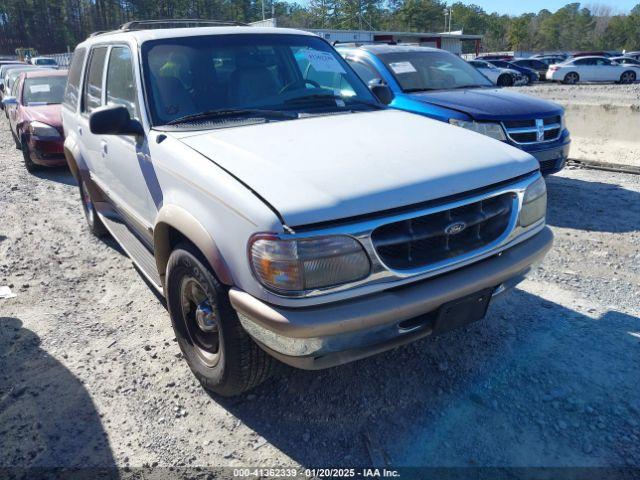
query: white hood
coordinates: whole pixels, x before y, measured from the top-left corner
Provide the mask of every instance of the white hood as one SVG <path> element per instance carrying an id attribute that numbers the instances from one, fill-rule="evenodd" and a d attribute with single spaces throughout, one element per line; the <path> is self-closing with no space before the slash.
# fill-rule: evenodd
<path id="1" fill-rule="evenodd" d="M 538 168 L 538 162 L 527 153 L 485 136 L 420 116 L 394 110 L 317 117 L 175 135 L 189 146 L 207 157 L 238 178 L 261 196 L 279 212 L 290 227 L 345 218 L 428 201 L 480 188 L 531 172 Z"/>

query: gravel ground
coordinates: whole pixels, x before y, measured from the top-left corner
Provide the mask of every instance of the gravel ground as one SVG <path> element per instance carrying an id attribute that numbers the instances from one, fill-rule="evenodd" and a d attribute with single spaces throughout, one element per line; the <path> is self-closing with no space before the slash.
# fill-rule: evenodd
<path id="1" fill-rule="evenodd" d="M 625 85 L 613 84 L 613 83 L 568 85 L 546 82 L 540 82 L 532 86 L 516 87 L 520 92 L 539 96 L 562 104 L 573 103 L 577 103 L 597 105 L 601 105 L 638 106 L 640 109 L 640 83 Z"/>
<path id="2" fill-rule="evenodd" d="M 369 359 L 327 371 L 305 372 L 284 367 L 273 379 L 238 399 L 212 398 L 196 383 L 181 355 L 162 304 L 113 241 L 96 240 L 86 230 L 74 181 L 66 170 L 48 170 L 36 176 L 27 174 L 4 126 L 0 136 L 0 285 L 10 285 L 17 297 L 0 301 L 0 467 L 73 466 L 354 466 L 640 466 L 640 305 L 640 176 L 571 169 L 549 179 L 550 223 L 557 237 L 555 248 L 530 278 L 501 302 L 492 304 L 488 318 L 465 329 L 403 347 Z"/>

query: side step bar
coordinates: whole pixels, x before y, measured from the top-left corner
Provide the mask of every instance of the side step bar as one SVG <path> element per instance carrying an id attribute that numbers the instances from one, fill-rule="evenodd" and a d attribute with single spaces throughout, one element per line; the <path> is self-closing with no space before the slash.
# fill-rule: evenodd
<path id="1" fill-rule="evenodd" d="M 145 246 L 129 229 L 125 224 L 98 213 L 99 217 L 109 232 L 120 245 L 125 252 L 159 293 L 164 294 L 160 277 L 158 273 L 154 256 Z"/>

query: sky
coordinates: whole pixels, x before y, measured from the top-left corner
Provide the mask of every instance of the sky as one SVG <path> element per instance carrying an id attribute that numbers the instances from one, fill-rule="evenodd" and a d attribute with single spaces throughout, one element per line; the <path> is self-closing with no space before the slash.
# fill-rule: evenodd
<path id="1" fill-rule="evenodd" d="M 461 0 L 466 4 L 475 4 L 480 6 L 486 11 L 490 13 L 497 12 L 501 14 L 518 15 L 528 12 L 532 12 L 536 13 L 545 8 L 553 12 L 569 3 L 574 3 L 574 0 Z M 579 2 L 584 6 L 595 5 L 607 5 L 618 11 L 625 13 L 632 9 L 635 5 L 640 3 L 640 0 L 591 0 Z M 448 0 L 449 4 L 454 2 Z"/>

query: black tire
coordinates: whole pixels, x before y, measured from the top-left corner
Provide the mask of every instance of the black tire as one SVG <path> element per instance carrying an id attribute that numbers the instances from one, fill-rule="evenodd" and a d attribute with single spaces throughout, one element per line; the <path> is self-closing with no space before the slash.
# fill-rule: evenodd
<path id="1" fill-rule="evenodd" d="M 15 145 L 15 148 L 19 150 L 23 149 L 19 138 L 13 131 L 9 126 Z"/>
<path id="2" fill-rule="evenodd" d="M 261 383 L 269 377 L 276 362 L 253 341 L 241 326 L 236 313 L 229 301 L 227 289 L 218 281 L 202 255 L 192 244 L 186 242 L 178 245 L 171 254 L 168 261 L 166 283 L 167 305 L 179 346 L 190 368 L 205 389 L 223 396 L 233 396 L 241 394 Z M 204 331 L 196 319 L 197 312 L 201 309 L 200 305 L 205 305 L 206 311 L 211 312 L 212 320 L 205 325 L 215 325 L 212 331 Z M 201 297 L 195 301 L 189 298 L 188 290 L 195 285 Z"/>
<path id="3" fill-rule="evenodd" d="M 512 76 L 508 74 L 503 74 L 498 77 L 497 81 L 497 85 L 501 87 L 508 87 L 513 86 L 514 82 L 514 80 Z"/>
<path id="4" fill-rule="evenodd" d="M 39 170 L 40 166 L 36 164 L 32 161 L 28 143 L 25 137 L 23 135 L 21 138 L 21 148 L 24 162 L 26 169 L 29 173 L 33 173 Z"/>
<path id="5" fill-rule="evenodd" d="M 96 210 L 85 183 L 84 180 L 80 179 L 79 186 L 80 196 L 85 217 L 90 232 L 95 236 L 99 238 L 104 237 L 108 232 L 97 214 Z"/>
<path id="6" fill-rule="evenodd" d="M 618 83 L 625 84 L 630 84 L 635 83 L 637 76 L 636 78 L 636 73 L 633 71 L 627 71 L 623 72 L 620 78 L 620 82 Z"/>
<path id="7" fill-rule="evenodd" d="M 580 77 L 579 77 L 578 73 L 574 72 L 570 72 L 565 75 L 563 82 L 565 84 L 573 85 L 579 82 Z"/>

